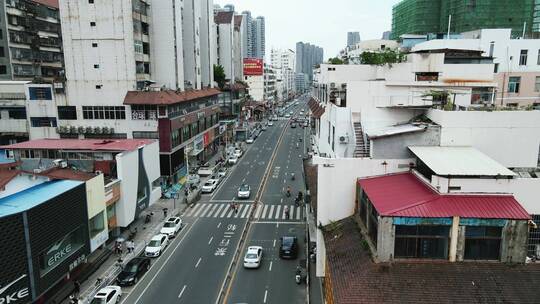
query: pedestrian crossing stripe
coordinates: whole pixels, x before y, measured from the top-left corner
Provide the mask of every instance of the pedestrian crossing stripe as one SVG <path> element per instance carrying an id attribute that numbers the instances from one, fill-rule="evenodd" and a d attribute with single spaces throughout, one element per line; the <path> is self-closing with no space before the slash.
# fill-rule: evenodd
<path id="1" fill-rule="evenodd" d="M 230 207 L 230 204 L 224 204 L 200 203 L 189 209 L 184 212 L 184 217 L 215 218 L 248 218 L 252 212 L 253 206 L 252 204 L 242 204 L 238 205 L 238 210 L 236 211 Z M 286 205 L 276 204 L 278 205 L 259 204 L 256 209 L 254 216 L 255 220 L 302 220 L 303 208 L 299 206 L 291 205 Z M 287 215 L 287 209 L 288 211 L 288 218 Z"/>

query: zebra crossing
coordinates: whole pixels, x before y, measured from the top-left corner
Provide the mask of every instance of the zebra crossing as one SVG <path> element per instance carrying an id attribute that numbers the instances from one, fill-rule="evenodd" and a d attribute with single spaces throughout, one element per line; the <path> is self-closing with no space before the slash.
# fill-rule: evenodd
<path id="1" fill-rule="evenodd" d="M 185 217 L 204 218 L 248 218 L 253 208 L 253 204 L 240 204 L 237 212 L 230 208 L 229 203 L 199 203 L 185 212 L 183 216 Z M 274 221 L 285 221 L 283 220 L 299 221 L 303 220 L 304 207 L 292 205 L 277 205 L 259 204 L 256 209 L 254 216 L 255 220 Z M 289 214 L 287 219 L 287 209 L 288 206 Z"/>

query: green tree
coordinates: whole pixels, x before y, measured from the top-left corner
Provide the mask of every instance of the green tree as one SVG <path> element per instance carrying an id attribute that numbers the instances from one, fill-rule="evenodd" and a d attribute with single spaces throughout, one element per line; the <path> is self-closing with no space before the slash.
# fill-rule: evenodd
<path id="1" fill-rule="evenodd" d="M 225 86 L 226 78 L 223 66 L 219 65 L 214 65 L 213 67 L 214 79 L 218 84 L 218 85 L 221 90 Z"/>
<path id="2" fill-rule="evenodd" d="M 331 64 L 335 64 L 337 65 L 344 64 L 344 61 L 341 59 L 337 57 L 333 57 L 335 58 L 329 58 L 328 63 Z"/>
<path id="3" fill-rule="evenodd" d="M 360 57 L 361 64 L 374 65 L 379 65 L 381 66 L 387 64 L 391 67 L 395 63 L 399 63 L 405 61 L 406 55 L 397 50 L 390 49 L 386 49 L 381 52 L 363 52 Z"/>

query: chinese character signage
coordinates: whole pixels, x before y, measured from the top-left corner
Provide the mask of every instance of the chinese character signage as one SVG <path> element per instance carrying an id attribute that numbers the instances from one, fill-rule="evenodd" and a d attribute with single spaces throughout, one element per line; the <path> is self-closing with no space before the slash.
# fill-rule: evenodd
<path id="1" fill-rule="evenodd" d="M 255 58 L 244 58 L 243 61 L 243 71 L 245 76 L 259 76 L 263 75 L 263 59 Z"/>

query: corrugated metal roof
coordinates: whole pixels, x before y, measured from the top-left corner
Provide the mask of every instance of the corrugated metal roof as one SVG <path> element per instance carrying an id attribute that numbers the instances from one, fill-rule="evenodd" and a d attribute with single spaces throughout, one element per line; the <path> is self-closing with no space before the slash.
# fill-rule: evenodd
<path id="1" fill-rule="evenodd" d="M 175 104 L 198 99 L 217 95 L 221 93 L 221 91 L 215 88 L 207 88 L 200 90 L 190 90 L 178 92 L 173 90 L 155 91 L 128 91 L 124 100 L 124 104 L 131 105 L 168 105 Z"/>
<path id="2" fill-rule="evenodd" d="M 234 12 L 219 12 L 214 16 L 214 20 L 216 24 L 228 24 L 232 23 L 234 14 Z"/>
<path id="3" fill-rule="evenodd" d="M 478 150 L 472 147 L 451 147 L 429 146 L 409 146 L 408 148 L 437 175 L 450 176 L 515 176 L 516 174 Z"/>
<path id="4" fill-rule="evenodd" d="M 0 147 L 4 149 L 39 149 L 62 150 L 76 150 L 99 151 L 131 151 L 136 149 L 141 146 L 153 143 L 156 140 L 144 139 L 38 139 Z"/>
<path id="5" fill-rule="evenodd" d="M 383 216 L 400 217 L 416 217 L 433 218 L 457 216 L 467 218 L 506 219 L 530 219 L 529 214 L 515 199 L 512 195 L 456 195 L 448 194 L 444 195 L 437 193 L 411 173 L 400 173 L 397 174 L 361 179 L 358 182 L 367 195 L 379 214 Z"/>

